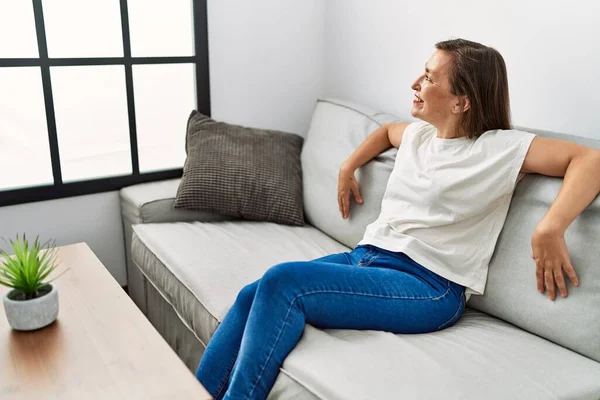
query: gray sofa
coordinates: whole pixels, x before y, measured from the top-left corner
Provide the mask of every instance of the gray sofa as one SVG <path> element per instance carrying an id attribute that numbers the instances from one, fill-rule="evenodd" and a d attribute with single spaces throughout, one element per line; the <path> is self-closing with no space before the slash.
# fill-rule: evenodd
<path id="1" fill-rule="evenodd" d="M 473 296 L 462 319 L 450 329 L 423 335 L 399 335 L 375 331 L 319 330 L 307 324 L 303 337 L 285 361 L 269 398 L 279 399 L 600 399 L 600 199 L 596 199 L 567 231 L 567 242 L 582 285 L 577 288 L 569 287 L 569 298 L 551 301 L 536 291 L 534 265 L 530 257 L 530 238 L 534 227 L 549 207 L 562 180 L 530 174 L 518 184 L 507 219 L 492 259 L 485 296 Z M 380 124 L 398 120 L 395 116 L 337 100 L 318 101 L 302 152 L 304 202 L 307 225 L 300 227 L 236 220 L 205 212 L 189 212 L 172 208 L 179 180 L 173 180 L 133 186 L 120 191 L 128 254 L 128 285 L 131 297 L 193 372 L 208 341 L 243 286 L 259 278 L 271 265 L 292 260 L 307 260 L 354 247 L 361 237 L 367 224 L 376 219 L 396 151 L 390 149 L 357 172 L 365 204 L 353 207 L 350 220 L 340 218 L 336 198 L 337 174 L 341 162 Z M 600 148 L 600 141 L 534 130 L 539 135 L 557 137 Z"/>

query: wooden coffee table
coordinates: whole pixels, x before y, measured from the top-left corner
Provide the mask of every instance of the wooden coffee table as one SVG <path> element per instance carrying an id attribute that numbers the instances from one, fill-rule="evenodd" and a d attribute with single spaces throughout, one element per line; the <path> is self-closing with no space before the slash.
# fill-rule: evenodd
<path id="1" fill-rule="evenodd" d="M 211 397 L 113 278 L 85 243 L 59 247 L 58 258 L 61 264 L 57 271 L 71 268 L 53 284 L 59 289 L 59 319 L 48 327 L 32 332 L 16 332 L 9 327 L 2 304 L 0 307 L 0 400 L 17 399 L 38 400 L 45 399 L 146 399 L 183 399 L 206 400 Z M 4 296 L 9 289 L 0 287 L 0 296 Z"/>

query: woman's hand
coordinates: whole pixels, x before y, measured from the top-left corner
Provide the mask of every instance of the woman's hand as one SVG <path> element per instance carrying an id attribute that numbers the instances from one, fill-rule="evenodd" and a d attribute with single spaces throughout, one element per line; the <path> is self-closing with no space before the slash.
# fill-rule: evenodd
<path id="1" fill-rule="evenodd" d="M 578 287 L 579 283 L 577 275 L 570 261 L 566 244 L 564 237 L 564 233 L 549 226 L 542 220 L 536 228 L 531 240 L 532 248 L 532 257 L 536 263 L 536 268 L 537 288 L 540 293 L 544 293 L 547 288 L 549 299 L 554 300 L 556 296 L 556 285 L 562 297 L 568 296 L 563 270 L 574 285 Z"/>
<path id="2" fill-rule="evenodd" d="M 342 163 L 339 173 L 338 184 L 338 201 L 339 209 L 344 219 L 349 218 L 350 206 L 350 196 L 351 192 L 357 204 L 362 204 L 363 200 L 360 193 L 358 183 L 355 178 L 354 173 L 354 169 Z"/>

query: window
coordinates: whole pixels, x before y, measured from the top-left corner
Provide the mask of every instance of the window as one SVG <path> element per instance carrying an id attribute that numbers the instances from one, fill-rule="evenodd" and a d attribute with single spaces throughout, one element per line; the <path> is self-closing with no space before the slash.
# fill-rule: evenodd
<path id="1" fill-rule="evenodd" d="M 210 116 L 206 0 L 1 0 L 0 7 L 0 106 L 0 206 L 115 190 L 132 184 L 181 176 L 185 155 L 185 127 L 190 111 L 196 109 Z"/>

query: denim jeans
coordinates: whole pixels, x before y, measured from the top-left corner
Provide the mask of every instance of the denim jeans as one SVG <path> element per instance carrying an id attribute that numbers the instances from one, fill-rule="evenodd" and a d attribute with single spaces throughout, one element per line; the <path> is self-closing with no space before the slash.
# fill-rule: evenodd
<path id="1" fill-rule="evenodd" d="M 306 323 L 321 329 L 334 328 L 360 330 L 378 330 L 396 333 L 411 334 L 437 331 L 453 325 L 463 313 L 465 304 L 464 287 L 447 280 L 421 266 L 404 254 L 391 252 L 367 244 L 349 252 L 330 255 L 311 261 L 282 263 L 271 268 L 258 280 L 244 287 L 210 340 L 195 375 L 215 399 L 265 399 L 274 384 L 284 360 L 300 339 Z"/>

